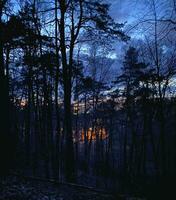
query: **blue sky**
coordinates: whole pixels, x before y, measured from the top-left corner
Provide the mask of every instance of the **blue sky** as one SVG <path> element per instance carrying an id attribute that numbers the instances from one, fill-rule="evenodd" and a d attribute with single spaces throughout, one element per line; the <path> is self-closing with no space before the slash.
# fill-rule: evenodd
<path id="1" fill-rule="evenodd" d="M 117 59 L 114 64 L 114 70 L 118 70 L 122 64 L 123 59 L 125 50 L 129 44 L 133 45 L 138 39 L 146 41 L 146 38 L 152 41 L 154 32 L 154 24 L 152 20 L 154 19 L 153 0 L 106 0 L 106 2 L 111 3 L 110 12 L 111 16 L 114 18 L 116 22 L 123 22 L 121 23 L 127 22 L 124 29 L 128 34 L 132 38 L 128 45 L 121 42 L 117 42 L 115 46 Z M 174 22 L 176 19 L 176 9 L 173 5 L 175 0 L 154 0 L 157 15 L 157 19 L 172 19 Z M 174 26 L 162 22 L 158 22 L 157 31 L 158 29 L 158 39 L 160 40 L 160 44 L 168 51 L 167 45 L 174 45 Z M 168 43 L 170 40 L 173 44 Z"/>
<path id="2" fill-rule="evenodd" d="M 113 18 L 119 22 L 123 22 L 128 21 L 126 22 L 130 23 L 134 21 L 137 14 L 138 13 L 140 13 L 142 9 L 144 12 L 145 2 L 147 1 L 141 0 L 107 0 L 107 2 L 111 4 L 110 11 Z"/>

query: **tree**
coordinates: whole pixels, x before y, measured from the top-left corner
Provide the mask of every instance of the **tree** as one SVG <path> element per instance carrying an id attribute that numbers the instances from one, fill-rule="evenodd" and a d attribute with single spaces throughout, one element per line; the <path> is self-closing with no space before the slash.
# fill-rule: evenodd
<path id="1" fill-rule="evenodd" d="M 1 166 L 0 173 L 4 174 L 8 171 L 13 160 L 13 153 L 15 150 L 15 145 L 14 147 L 15 142 L 15 138 L 10 129 L 11 128 L 10 119 L 10 108 L 9 87 L 9 55 L 10 51 L 9 46 L 6 51 L 6 45 L 8 46 L 9 40 L 14 37 L 14 38 L 17 36 L 10 33 L 11 29 L 8 29 L 8 21 L 5 20 L 5 13 L 8 2 L 7 0 L 2 0 L 0 3 L 0 91 L 1 95 L 0 102 L 1 117 L 0 132 L 1 132 L 0 139 L 0 152 Z M 9 37 L 10 34 L 10 39 Z"/>
<path id="2" fill-rule="evenodd" d="M 139 56 L 138 52 L 136 48 L 130 46 L 126 52 L 123 63 L 122 71 L 121 75 L 117 77 L 116 83 L 120 84 L 123 89 L 122 97 L 124 100 L 124 112 L 126 113 L 125 117 L 126 125 L 123 137 L 123 153 L 122 151 L 123 159 L 123 181 L 125 188 L 129 182 L 135 182 L 136 178 L 140 173 L 141 167 L 137 167 L 141 165 L 141 156 L 139 156 L 141 152 L 140 146 L 145 146 L 145 140 L 143 140 L 139 143 L 140 139 L 139 139 L 137 127 L 136 123 L 141 120 L 137 118 L 140 112 L 140 107 L 139 105 L 140 99 L 147 98 L 150 96 L 150 92 L 149 88 L 147 88 L 145 84 L 149 81 L 149 70 L 146 64 L 139 61 Z M 130 146 L 130 149 L 128 150 L 127 146 Z M 145 151 L 143 156 L 145 155 L 146 151 Z"/>
<path id="3" fill-rule="evenodd" d="M 4 44 L 3 40 L 4 36 L 4 23 L 2 18 L 4 9 L 7 2 L 8 1 L 1 1 L 0 4 L 0 79 L 1 91 L 0 89 L 1 94 L 2 98 L 1 96 L 0 108 L 2 115 L 1 118 L 2 119 L 1 124 L 1 128 L 0 126 L 1 132 L 1 139 L 0 137 L 1 142 L 0 147 L 1 147 L 0 152 L 0 157 L 2 165 L 1 168 L 1 172 L 4 173 L 4 171 L 8 166 L 9 168 L 8 163 L 4 153 L 8 150 L 6 149 L 7 141 L 7 135 L 9 134 L 8 125 L 9 112 L 8 111 L 8 99 L 7 82 L 5 72 L 5 66 L 3 52 L 4 54 Z M 5 112 L 3 112 L 1 111 L 4 111 L 4 107 L 5 108 Z M 4 114 L 5 113 L 5 116 Z"/>
<path id="4" fill-rule="evenodd" d="M 71 95 L 72 81 L 71 82 L 72 76 L 72 67 L 73 63 L 74 51 L 77 41 L 78 43 L 79 36 L 84 29 L 91 27 L 95 27 L 107 36 L 108 35 L 112 35 L 115 37 L 119 37 L 125 39 L 127 39 L 121 29 L 122 25 L 116 24 L 108 14 L 108 5 L 101 2 L 98 2 L 93 0 L 89 2 L 82 0 L 75 1 L 71 1 L 61 0 L 60 3 L 60 20 L 59 29 L 60 35 L 61 57 L 63 70 L 64 100 L 64 131 L 66 147 L 65 161 L 66 171 L 66 179 L 70 181 L 74 179 L 74 157 L 73 153 L 72 132 Z M 69 163 L 73 163 L 72 165 Z"/>

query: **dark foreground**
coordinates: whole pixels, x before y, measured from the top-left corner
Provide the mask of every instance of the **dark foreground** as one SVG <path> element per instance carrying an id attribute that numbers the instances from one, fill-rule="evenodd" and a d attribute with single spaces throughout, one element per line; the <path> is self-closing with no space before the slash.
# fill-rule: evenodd
<path id="1" fill-rule="evenodd" d="M 0 200 L 114 200 L 119 198 L 115 197 L 114 197 L 108 194 L 104 194 L 87 189 L 82 188 L 78 188 L 74 186 L 64 185 L 47 182 L 32 180 L 29 179 L 9 176 L 0 180 Z"/>

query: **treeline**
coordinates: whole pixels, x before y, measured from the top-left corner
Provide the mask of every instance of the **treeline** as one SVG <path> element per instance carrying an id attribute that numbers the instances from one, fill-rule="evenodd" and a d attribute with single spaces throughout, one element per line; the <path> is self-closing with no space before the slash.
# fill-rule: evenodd
<path id="1" fill-rule="evenodd" d="M 58 149 L 62 146 L 65 176 L 69 182 L 75 179 L 73 140 L 72 119 L 72 94 L 73 90 L 76 85 L 75 80 L 83 83 L 87 79 L 83 74 L 83 62 L 79 58 L 80 45 L 83 40 L 99 40 L 118 38 L 124 40 L 128 39 L 122 31 L 123 24 L 119 24 L 115 23 L 108 13 L 109 6 L 101 2 L 93 1 L 54 1 L 47 4 L 36 1 L 22 1 L 20 5 L 16 2 L 1 1 L 1 79 L 3 87 L 2 93 L 3 99 L 1 106 L 6 109 L 7 117 L 4 117 L 2 131 L 5 135 L 15 132 L 18 139 L 23 141 L 27 162 L 31 160 L 38 163 L 38 152 L 42 151 L 45 158 L 45 166 L 51 165 L 49 161 L 51 157 L 54 162 L 58 163 Z M 46 176 L 49 177 L 49 167 L 46 167 Z M 58 173 L 57 165 L 53 163 L 56 169 L 54 173 Z M 36 154 L 35 160 L 31 155 Z M 63 102 L 63 109 L 60 108 L 62 103 L 59 102 Z M 14 8 L 10 8 L 14 2 Z M 91 79 L 92 83 L 95 80 Z"/>
<path id="2" fill-rule="evenodd" d="M 36 0 L 30 1 L 12 1 L 2 0 L 0 4 L 0 74 L 1 96 L 0 101 L 1 111 L 1 146 L 2 172 L 13 164 L 15 171 L 56 179 L 62 181 L 74 182 L 117 190 L 122 192 L 133 191 L 143 192 L 149 184 L 163 183 L 171 177 L 175 177 L 176 158 L 175 143 L 175 90 L 174 86 L 175 74 L 175 45 L 173 23 L 169 21 L 163 21 L 158 18 L 155 2 L 152 0 L 152 8 L 153 18 L 147 32 L 147 38 L 134 40 L 129 38 L 124 32 L 124 24 L 119 24 L 114 21 L 109 14 L 109 5 L 102 1 L 68 0 L 41 2 Z M 112 56 L 113 44 L 116 40 L 125 42 L 126 48 L 121 70 L 115 72 L 111 69 L 114 62 Z M 167 29 L 161 23 L 167 23 Z M 10 152 L 6 156 L 4 152 Z"/>

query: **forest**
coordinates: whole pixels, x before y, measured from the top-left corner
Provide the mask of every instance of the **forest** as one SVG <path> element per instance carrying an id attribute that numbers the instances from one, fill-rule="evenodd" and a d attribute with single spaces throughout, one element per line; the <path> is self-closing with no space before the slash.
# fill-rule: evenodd
<path id="1" fill-rule="evenodd" d="M 0 189 L 1 191 L 6 178 L 18 176 L 35 178 L 43 180 L 55 181 L 61 184 L 72 184 L 107 192 L 118 198 L 120 194 L 150 199 L 170 199 L 169 195 L 174 193 L 174 185 L 176 181 L 176 45 L 176 0 L 54 0 L 0 0 L 0 141 Z M 11 198 L 1 198 L 2 195 L 0 191 L 0 199 L 6 200 Z M 59 200 L 70 199 L 64 197 Z M 25 200 L 24 195 L 21 199 Z"/>

